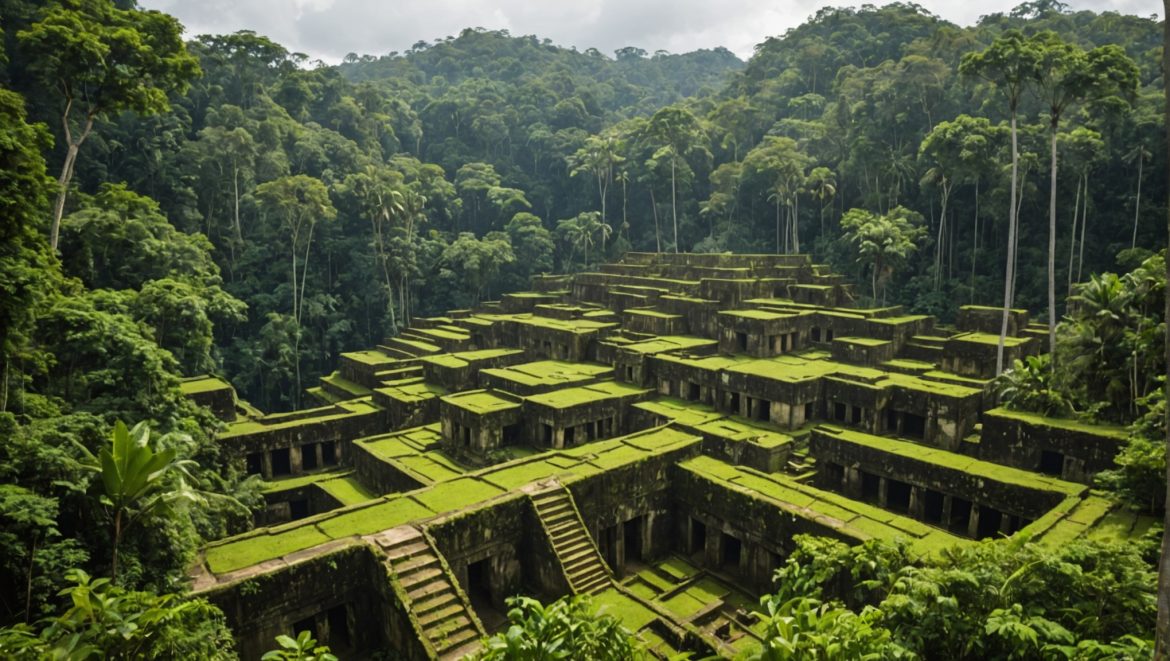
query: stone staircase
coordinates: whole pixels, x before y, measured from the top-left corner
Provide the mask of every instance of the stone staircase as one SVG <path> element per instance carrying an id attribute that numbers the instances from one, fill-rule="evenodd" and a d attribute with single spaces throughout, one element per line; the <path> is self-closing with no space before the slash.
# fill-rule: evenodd
<path id="1" fill-rule="evenodd" d="M 577 594 L 597 594 L 612 585 L 612 573 L 603 560 L 576 508 L 570 493 L 563 486 L 556 484 L 553 488 L 529 494 L 531 501 L 565 573 L 572 593 Z"/>
<path id="2" fill-rule="evenodd" d="M 474 612 L 466 595 L 458 588 L 455 580 L 426 536 L 417 528 L 407 525 L 385 531 L 371 538 L 386 555 L 384 562 L 389 572 L 398 579 L 398 595 L 406 609 L 415 616 L 424 645 L 434 659 L 460 659 L 479 650 L 481 640 L 486 634 L 482 624 Z"/>

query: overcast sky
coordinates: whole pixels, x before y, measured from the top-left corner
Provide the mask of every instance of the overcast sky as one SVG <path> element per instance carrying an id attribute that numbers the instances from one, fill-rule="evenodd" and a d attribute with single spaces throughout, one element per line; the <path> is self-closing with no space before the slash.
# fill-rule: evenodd
<path id="1" fill-rule="evenodd" d="M 534 34 L 564 46 L 595 47 L 608 55 L 623 46 L 636 46 L 651 52 L 662 49 L 675 53 L 724 46 L 747 60 L 756 44 L 803 22 L 821 6 L 849 4 L 824 0 L 478 0 L 138 0 L 141 7 L 163 10 L 181 19 L 189 36 L 249 29 L 269 37 L 288 48 L 334 64 L 349 52 L 378 55 L 409 49 L 414 42 L 456 35 L 466 26 L 508 30 L 514 35 Z M 1009 10 L 1023 0 L 918 0 L 922 6 L 948 20 L 965 25 L 976 22 L 980 15 Z M 1162 13 L 1159 0 L 1067 0 L 1072 9 L 1112 10 L 1144 16 Z"/>

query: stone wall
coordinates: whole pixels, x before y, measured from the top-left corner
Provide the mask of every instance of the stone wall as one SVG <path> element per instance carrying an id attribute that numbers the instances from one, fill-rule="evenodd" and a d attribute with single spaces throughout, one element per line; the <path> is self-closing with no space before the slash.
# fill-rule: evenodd
<path id="1" fill-rule="evenodd" d="M 1053 419 L 1031 414 L 1013 412 L 1005 409 L 994 409 L 983 413 L 983 425 L 979 454 L 982 459 L 1029 470 L 1034 470 L 1056 475 L 1070 481 L 1090 483 L 1095 473 L 1115 467 L 1114 459 L 1126 442 L 1126 431 L 1122 428 L 1095 427 L 1068 420 Z"/>

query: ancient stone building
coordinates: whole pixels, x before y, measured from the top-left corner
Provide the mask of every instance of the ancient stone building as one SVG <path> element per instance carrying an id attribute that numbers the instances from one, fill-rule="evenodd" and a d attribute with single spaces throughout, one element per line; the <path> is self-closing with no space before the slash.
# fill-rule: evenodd
<path id="1" fill-rule="evenodd" d="M 1120 431 L 995 409 L 989 388 L 1000 310 L 963 308 L 953 329 L 896 308 L 858 309 L 843 279 L 801 256 L 631 254 L 592 273 L 534 279 L 533 289 L 440 318 L 414 319 L 410 329 L 372 349 L 343 355 L 338 371 L 310 390 L 321 407 L 267 416 L 235 400 L 229 385 L 212 377 L 186 381 L 184 390 L 228 421 L 219 442 L 267 482 L 267 509 L 253 532 L 207 544 L 192 572 L 195 590 L 224 609 L 246 658 L 257 658 L 277 634 L 309 629 L 347 659 L 389 649 L 402 659 L 459 658 L 504 621 L 504 598 L 522 593 L 547 599 L 588 592 L 662 657 L 681 651 L 730 655 L 756 643 L 762 628 L 757 603 L 800 532 L 857 542 L 871 538 L 902 539 L 921 555 L 991 537 L 1022 534 L 1051 545 L 1079 536 L 1139 536 L 1150 524 L 1089 491 L 1090 476 L 1110 465 L 1125 435 Z M 1039 351 L 1044 334 L 1015 310 L 1006 349 L 1012 358 Z"/>

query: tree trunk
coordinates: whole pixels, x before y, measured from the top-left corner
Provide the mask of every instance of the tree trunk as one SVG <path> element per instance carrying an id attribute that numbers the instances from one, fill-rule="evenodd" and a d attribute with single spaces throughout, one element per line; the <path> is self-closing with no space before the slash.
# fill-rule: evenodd
<path id="1" fill-rule="evenodd" d="M 791 219 L 793 246 L 793 254 L 800 254 L 799 231 L 799 194 L 794 194 Z"/>
<path id="2" fill-rule="evenodd" d="M 1051 126 L 1050 161 L 1050 187 L 1049 220 L 1048 255 L 1047 263 L 1048 285 L 1048 328 L 1049 352 L 1055 358 L 1056 297 L 1055 292 L 1056 219 L 1056 207 L 1058 164 L 1057 147 L 1057 140 L 1058 120 L 1054 116 Z"/>
<path id="3" fill-rule="evenodd" d="M 976 301 L 975 294 L 975 284 L 977 260 L 980 234 L 979 221 L 979 180 L 976 176 L 975 183 L 974 214 L 973 223 L 972 263 L 971 270 L 971 302 L 973 305 Z"/>
<path id="4" fill-rule="evenodd" d="M 1001 329 L 997 343 L 996 366 L 996 377 L 1003 372 L 1004 362 L 1004 346 L 1008 329 L 1014 278 L 1015 247 L 1017 224 L 1017 210 L 1018 140 L 1015 108 L 1013 106 L 1010 121 L 1011 145 L 1011 173 L 1008 238 L 1008 251 L 1006 259 L 1003 308 L 1002 312 Z"/>
<path id="5" fill-rule="evenodd" d="M 652 185 L 649 187 L 652 204 L 652 209 L 655 226 L 656 252 L 661 253 L 660 226 L 657 210 L 656 202 Z"/>
<path id="6" fill-rule="evenodd" d="M 25 617 L 25 623 L 29 625 L 31 618 L 32 586 L 35 563 L 35 557 L 37 546 L 37 538 L 35 535 L 30 542 L 28 551 L 29 555 L 28 566 L 26 573 L 26 594 Z"/>
<path id="7" fill-rule="evenodd" d="M 123 510 L 120 508 L 115 511 L 112 550 L 111 583 L 116 584 L 117 580 L 118 566 L 118 556 L 121 534 L 122 536 L 122 516 Z"/>
<path id="8" fill-rule="evenodd" d="M 69 126 L 69 117 L 72 105 L 72 99 L 66 105 L 62 119 L 66 141 L 68 145 L 66 155 L 58 181 L 59 189 L 57 198 L 54 207 L 54 213 L 50 233 L 50 247 L 55 252 L 58 246 L 60 225 L 62 220 L 69 187 L 74 172 L 74 168 L 79 149 L 91 132 L 95 118 L 93 114 L 88 114 L 81 134 L 75 142 L 72 138 L 72 132 Z"/>
<path id="9" fill-rule="evenodd" d="M 1078 177 L 1076 192 L 1074 200 L 1074 210 L 1070 235 L 1070 246 L 1068 262 L 1067 276 L 1066 297 L 1071 297 L 1072 293 L 1074 258 L 1075 259 L 1077 240 L 1078 217 L 1080 205 L 1081 191 L 1081 179 Z"/>
<path id="10" fill-rule="evenodd" d="M 240 206 L 239 179 L 239 169 L 233 162 L 233 183 L 234 205 L 234 226 L 236 234 L 236 238 L 238 242 L 242 243 L 242 230 L 240 220 Z"/>
<path id="11" fill-rule="evenodd" d="M 674 251 L 677 255 L 679 251 L 678 240 L 677 205 L 676 188 L 676 166 L 675 157 L 672 155 L 671 162 L 671 184 L 672 206 L 672 217 L 674 236 Z"/>
<path id="12" fill-rule="evenodd" d="M 1077 282 L 1081 281 L 1085 243 L 1087 222 L 1087 209 L 1089 197 L 1088 185 L 1088 173 L 1083 174 L 1084 188 L 1084 197 L 1082 201 L 1081 226 L 1077 265 Z"/>
<path id="13" fill-rule="evenodd" d="M 779 196 L 777 196 L 776 201 L 776 253 L 781 255 L 781 204 Z"/>
<path id="14" fill-rule="evenodd" d="M 1139 169 L 1137 179 L 1137 184 L 1134 219 L 1132 238 L 1131 245 L 1131 249 L 1136 247 L 1136 239 L 1138 228 L 1140 212 L 1142 177 L 1144 161 L 1144 154 L 1140 151 L 1142 148 L 1139 144 L 1139 152 L 1138 156 L 1139 164 Z"/>

